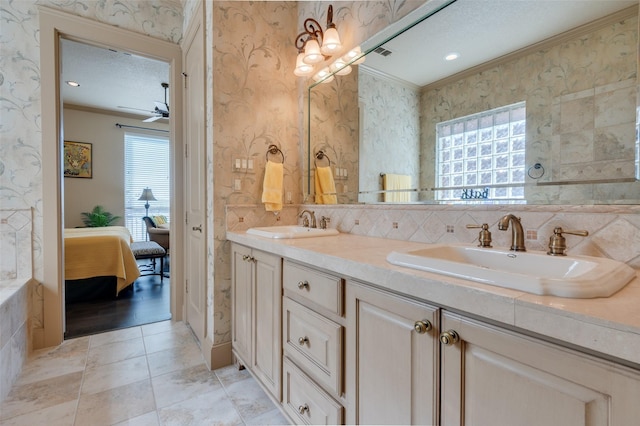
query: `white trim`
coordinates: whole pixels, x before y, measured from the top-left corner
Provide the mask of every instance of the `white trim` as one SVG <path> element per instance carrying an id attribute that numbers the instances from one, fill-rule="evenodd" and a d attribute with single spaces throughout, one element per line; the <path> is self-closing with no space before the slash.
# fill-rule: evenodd
<path id="1" fill-rule="evenodd" d="M 184 220 L 182 190 L 183 170 L 181 153 L 182 141 L 182 86 L 181 82 L 182 58 L 180 47 L 173 43 L 44 7 L 39 7 L 40 32 L 41 44 L 40 49 L 42 93 L 42 144 L 43 202 L 42 206 L 43 226 L 43 279 L 44 295 L 43 338 L 34 344 L 34 348 L 54 346 L 63 341 L 63 282 L 62 195 L 60 166 L 62 104 L 60 100 L 59 73 L 60 54 L 59 49 L 59 38 L 64 37 L 95 45 L 108 46 L 169 63 L 170 67 L 170 108 L 172 112 L 170 131 L 172 142 L 172 199 L 171 214 L 176 222 Z M 171 309 L 173 320 L 180 320 L 182 316 L 183 287 L 177 284 L 183 282 L 183 262 L 181 250 L 172 251 Z M 183 245 L 182 229 L 178 227 L 171 234 L 171 245 L 178 248 Z"/>

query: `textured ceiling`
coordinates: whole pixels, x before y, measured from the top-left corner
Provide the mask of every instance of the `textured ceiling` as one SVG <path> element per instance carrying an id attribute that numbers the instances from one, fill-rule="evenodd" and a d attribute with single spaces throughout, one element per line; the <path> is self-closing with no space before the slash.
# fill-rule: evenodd
<path id="1" fill-rule="evenodd" d="M 126 53 L 62 39 L 62 60 L 61 87 L 63 102 L 72 104 L 109 110 L 150 116 L 155 107 L 155 101 L 164 103 L 164 90 L 160 84 L 169 81 L 169 65 L 164 62 Z M 71 87 L 64 83 L 70 79 L 79 83 L 80 87 Z"/>

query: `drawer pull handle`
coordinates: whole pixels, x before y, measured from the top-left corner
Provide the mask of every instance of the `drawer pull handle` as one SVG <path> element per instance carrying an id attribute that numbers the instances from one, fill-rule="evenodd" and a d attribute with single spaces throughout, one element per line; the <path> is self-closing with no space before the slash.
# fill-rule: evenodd
<path id="1" fill-rule="evenodd" d="M 301 291 L 302 290 L 306 288 L 309 288 L 309 284 L 308 281 L 301 281 L 299 282 L 298 283 L 298 287 Z"/>
<path id="2" fill-rule="evenodd" d="M 440 334 L 440 339 L 441 343 L 445 345 L 450 346 L 456 343 L 460 340 L 460 338 L 457 332 L 453 330 L 449 330 Z"/>
<path id="3" fill-rule="evenodd" d="M 303 336 L 305 337 L 301 337 L 298 339 L 298 343 L 301 345 L 303 345 L 309 342 L 309 340 L 307 336 Z"/>
<path id="4" fill-rule="evenodd" d="M 306 412 L 310 411 L 309 410 L 309 408 L 308 404 L 305 403 L 304 405 L 300 405 L 298 408 L 299 413 L 302 415 Z"/>
<path id="5" fill-rule="evenodd" d="M 426 320 L 417 321 L 415 322 L 414 327 L 415 331 L 419 334 L 423 334 L 431 330 L 432 329 L 432 325 L 430 321 L 425 319 Z"/>

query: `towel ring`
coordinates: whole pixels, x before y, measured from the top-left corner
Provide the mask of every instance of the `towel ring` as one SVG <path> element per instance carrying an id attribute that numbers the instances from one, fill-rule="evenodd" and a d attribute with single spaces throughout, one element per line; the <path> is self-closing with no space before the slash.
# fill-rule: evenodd
<path id="1" fill-rule="evenodd" d="M 331 165 L 331 161 L 329 157 L 321 150 L 315 154 L 314 165 L 317 166 L 317 160 L 322 160 L 326 158 L 329 164 L 330 167 Z"/>
<path id="2" fill-rule="evenodd" d="M 267 162 L 269 154 L 275 155 L 279 153 L 281 155 L 282 159 L 282 163 L 284 163 L 285 159 L 283 152 L 277 146 L 272 144 L 272 145 L 269 146 L 267 151 L 266 156 Z"/>
<path id="3" fill-rule="evenodd" d="M 536 163 L 528 169 L 527 173 L 530 178 L 534 179 L 538 179 L 540 178 L 544 175 L 545 171 L 544 167 L 539 163 Z M 532 173 L 533 169 L 539 171 L 537 172 Z"/>

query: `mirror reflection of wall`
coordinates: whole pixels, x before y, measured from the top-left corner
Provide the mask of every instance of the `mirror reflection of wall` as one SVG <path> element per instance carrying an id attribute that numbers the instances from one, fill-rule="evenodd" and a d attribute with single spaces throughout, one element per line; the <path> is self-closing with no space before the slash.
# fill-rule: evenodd
<path id="1" fill-rule="evenodd" d="M 524 49 L 476 69 L 423 86 L 415 85 L 372 69 L 371 52 L 358 72 L 358 93 L 361 119 L 359 129 L 360 136 L 359 161 L 359 193 L 343 199 L 371 203 L 383 201 L 381 173 L 397 173 L 411 176 L 411 186 L 421 193 L 412 194 L 411 201 L 435 202 L 443 193 L 430 190 L 443 185 L 436 181 L 436 127 L 439 123 L 521 102 L 526 102 L 526 140 L 524 170 L 528 170 L 536 164 L 543 164 L 545 174 L 537 180 L 524 175 L 524 184 L 517 190 L 500 189 L 492 202 L 513 202 L 513 193 L 524 193 L 524 202 L 536 204 L 633 202 L 640 199 L 635 168 L 636 134 L 638 18 L 638 3 L 616 2 L 620 11 L 601 19 L 580 27 L 528 50 Z M 324 98 L 311 104 L 310 138 L 312 146 L 326 136 L 317 119 L 322 116 L 322 127 L 331 129 L 330 117 L 345 116 L 348 110 L 327 107 L 335 102 L 341 105 L 352 105 L 355 100 L 347 100 L 341 91 L 340 101 Z M 462 182 L 481 189 L 481 170 L 473 177 L 462 175 Z M 491 173 L 511 172 L 511 158 L 499 168 L 492 166 Z M 314 87 L 309 95 L 314 99 L 318 88 L 327 93 L 338 89 L 327 89 L 328 84 Z M 439 12 L 420 24 L 438 26 Z M 591 1 L 593 8 L 610 7 L 611 2 Z M 471 158 L 459 158 L 462 169 L 473 162 Z M 355 152 L 354 148 L 334 145 L 333 150 Z M 574 184 L 579 181 L 615 182 Z M 492 151 L 492 161 L 502 158 Z M 479 150 L 474 163 L 479 168 Z M 459 0 L 449 8 L 466 1 Z M 422 52 L 433 50 L 425 46 Z"/>

